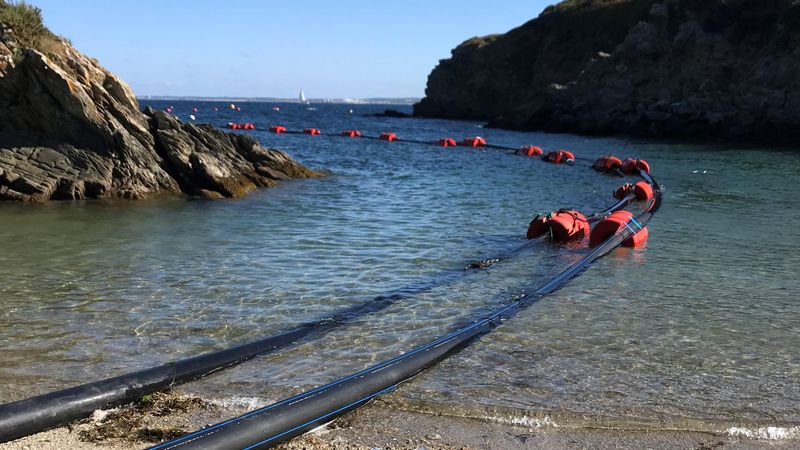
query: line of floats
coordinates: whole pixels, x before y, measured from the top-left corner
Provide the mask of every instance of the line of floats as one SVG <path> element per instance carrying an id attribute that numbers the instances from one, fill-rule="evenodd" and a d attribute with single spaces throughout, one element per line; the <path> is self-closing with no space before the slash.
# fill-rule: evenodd
<path id="1" fill-rule="evenodd" d="M 486 139 L 480 136 L 471 136 L 459 141 L 451 137 L 445 137 L 432 141 L 400 140 L 395 132 L 382 132 L 376 137 L 367 136 L 357 129 L 346 129 L 337 134 L 324 134 L 328 136 L 339 136 L 351 138 L 370 138 L 389 142 L 398 141 L 429 144 L 441 147 L 465 147 L 469 148 L 488 147 L 514 151 L 516 155 L 528 157 L 540 157 L 543 161 L 553 164 L 575 164 L 576 157 L 571 151 L 560 149 L 547 152 L 538 145 L 524 145 L 517 148 L 488 144 Z M 583 214 L 574 210 L 559 210 L 546 215 L 538 215 L 531 221 L 527 234 L 527 239 L 534 239 L 548 232 L 555 242 L 565 242 L 590 235 L 588 222 Z M 603 155 L 594 162 L 592 168 L 599 172 L 620 176 L 633 175 L 650 172 L 650 164 L 642 159 L 628 158 L 624 159 L 611 155 Z M 602 220 L 592 231 L 590 246 L 594 247 L 616 232 L 631 219 L 632 213 L 625 211 L 617 211 Z M 645 201 L 653 198 L 653 190 L 650 184 L 643 180 L 635 183 L 627 183 L 619 187 L 614 193 L 614 198 L 621 199 L 630 194 L 640 201 Z M 623 247 L 637 248 L 645 245 L 648 237 L 647 227 L 641 227 L 622 243 Z M 282 125 L 272 125 L 268 131 L 277 134 L 302 134 L 312 136 L 324 135 L 320 129 L 311 127 L 304 128 L 300 131 L 291 131 Z M 256 130 L 254 123 L 228 123 L 228 128 L 235 130 Z"/>
<path id="2" fill-rule="evenodd" d="M 574 209 L 561 209 L 534 217 L 527 226 L 527 245 L 547 239 L 560 243 L 588 241 L 590 249 L 586 255 L 534 291 L 514 298 L 512 302 L 455 330 L 407 352 L 351 375 L 297 395 L 154 446 L 153 450 L 194 449 L 267 448 L 318 427 L 394 389 L 419 373 L 463 348 L 521 310 L 560 288 L 594 262 L 619 246 L 636 248 L 644 245 L 648 238 L 647 223 L 661 205 L 661 188 L 650 174 L 650 166 L 645 160 L 604 155 L 591 164 L 597 172 L 621 177 L 638 176 L 640 180 L 622 185 L 613 192 L 616 203 L 605 210 L 587 216 Z M 0 405 L 0 443 L 61 425 L 91 414 L 93 410 L 126 404 L 149 393 L 195 379 L 293 344 L 351 321 L 357 317 L 376 312 L 406 296 L 395 294 L 380 296 L 327 318 L 299 324 L 281 333 L 254 341 L 66 389 Z M 539 146 L 527 145 L 517 148 L 490 144 L 479 135 L 458 142 L 452 138 L 443 138 L 433 142 L 401 140 L 445 147 L 486 147 L 510 150 L 523 157 L 540 157 L 543 161 L 554 164 L 574 164 L 577 157 L 571 152 L 563 149 L 546 152 Z M 332 136 L 400 141 L 396 133 L 384 132 L 376 137 L 365 136 L 359 130 L 345 130 Z M 274 134 L 291 133 L 316 136 L 324 134 L 317 128 L 306 128 L 299 132 L 288 131 L 284 126 L 277 125 L 269 128 Z M 229 124 L 230 129 L 255 130 L 254 123 Z M 485 268 L 504 258 L 491 258 L 492 264 L 471 265 L 467 267 Z M 642 206 L 633 208 L 637 213 L 624 209 L 635 201 Z M 523 245 L 511 253 L 527 247 Z"/>

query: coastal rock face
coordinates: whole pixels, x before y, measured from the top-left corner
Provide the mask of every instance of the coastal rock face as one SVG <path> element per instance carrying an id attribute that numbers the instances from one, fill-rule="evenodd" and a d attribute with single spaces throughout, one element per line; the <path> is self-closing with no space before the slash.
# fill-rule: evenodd
<path id="1" fill-rule="evenodd" d="M 213 197 L 238 197 L 258 187 L 275 186 L 276 180 L 319 176 L 317 172 L 307 169 L 282 152 L 264 148 L 247 136 L 225 133 L 207 125 L 186 124 L 167 114 L 149 109 L 142 113 L 130 87 L 95 61 L 83 55 L 62 39 L 52 38 L 39 48 L 24 48 L 15 41 L 14 32 L 0 22 L 0 200 L 36 201 L 111 197 L 142 198 L 161 193 L 183 193 Z"/>
<path id="2" fill-rule="evenodd" d="M 800 2 L 789 0 L 569 0 L 547 9 L 537 18 L 504 35 L 471 39 L 454 50 L 452 58 L 441 62 L 430 75 L 425 98 L 414 107 L 415 116 L 488 119 L 490 126 L 518 129 L 601 134 L 633 134 L 651 136 L 787 141 L 800 137 L 800 7 Z"/>

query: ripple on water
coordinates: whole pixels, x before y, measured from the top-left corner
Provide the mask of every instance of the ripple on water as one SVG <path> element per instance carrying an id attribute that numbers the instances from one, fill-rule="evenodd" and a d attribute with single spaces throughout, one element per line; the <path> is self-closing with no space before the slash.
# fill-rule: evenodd
<path id="1" fill-rule="evenodd" d="M 555 166 L 489 149 L 446 149 L 410 143 L 255 133 L 265 144 L 286 149 L 305 163 L 332 171 L 326 179 L 287 182 L 241 199 L 212 202 L 179 200 L 0 206 L 0 266 L 0 401 L 7 401 L 239 343 L 283 330 L 295 323 L 318 318 L 383 293 L 449 273 L 517 246 L 532 215 L 568 206 L 591 212 L 606 206 L 620 178 L 598 176 L 585 168 Z M 390 396 L 391 400 L 417 408 L 449 408 L 468 415 L 542 426 L 601 423 L 707 428 L 742 436 L 795 438 L 800 406 L 800 282 L 795 275 L 800 264 L 800 212 L 796 207 L 800 154 L 782 153 L 782 165 L 765 164 L 761 149 L 738 149 L 481 129 L 488 141 L 503 145 L 539 144 L 547 149 L 564 147 L 587 159 L 606 153 L 647 158 L 665 191 L 664 206 L 649 226 L 651 237 L 646 249 L 615 251 L 556 294 L 540 301 L 460 353 Z M 185 388 L 214 399 L 261 404 L 329 381 L 406 351 L 533 288 L 581 256 L 581 250 L 542 245 L 493 267 L 409 298 L 315 339 L 210 376 Z M 342 105 L 322 105 L 314 113 L 286 105 L 279 119 L 293 129 L 313 123 L 330 131 L 354 127 L 372 135 L 390 128 L 405 138 L 423 140 L 475 134 L 473 123 L 436 120 L 401 120 L 354 117 Z M 276 122 L 270 105 L 251 104 L 254 122 Z M 204 119 L 220 125 L 234 119 L 227 110 Z"/>

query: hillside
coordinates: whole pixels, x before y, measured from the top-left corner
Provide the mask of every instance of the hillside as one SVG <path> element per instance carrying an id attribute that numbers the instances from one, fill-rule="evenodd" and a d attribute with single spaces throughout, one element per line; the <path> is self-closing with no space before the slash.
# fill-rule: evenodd
<path id="1" fill-rule="evenodd" d="M 442 60 L 429 76 L 426 97 L 414 106 L 416 116 L 487 120 L 490 126 L 517 129 L 602 134 L 625 134 L 661 137 L 712 138 L 791 141 L 797 137 L 800 123 L 800 67 L 800 2 L 789 0 L 750 1 L 746 0 L 568 0 L 545 10 L 539 17 L 505 34 L 469 39 L 453 50 L 451 58 Z"/>

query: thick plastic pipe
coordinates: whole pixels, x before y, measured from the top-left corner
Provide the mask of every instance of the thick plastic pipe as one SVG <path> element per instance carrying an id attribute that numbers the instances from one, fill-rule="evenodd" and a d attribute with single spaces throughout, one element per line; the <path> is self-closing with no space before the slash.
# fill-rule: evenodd
<path id="1" fill-rule="evenodd" d="M 490 331 L 503 321 L 544 296 L 557 290 L 588 267 L 591 263 L 612 251 L 633 233 L 632 226 L 623 228 L 580 260 L 553 278 L 540 288 L 515 302 L 468 326 L 427 343 L 409 352 L 329 384 L 215 425 L 205 428 L 168 442 L 154 446 L 150 450 L 196 449 L 211 450 L 268 448 L 321 425 L 366 403 L 377 396 L 389 391 L 432 365 L 463 348 L 479 336 Z M 651 177 L 642 175 L 654 186 L 655 196 L 649 207 L 629 224 L 646 224 L 660 205 L 661 190 Z"/>
<path id="2" fill-rule="evenodd" d="M 428 290 L 455 279 L 455 274 L 410 288 L 401 289 L 390 295 L 382 295 L 337 313 L 330 318 L 301 324 L 285 332 L 234 347 L 181 360 L 123 375 L 0 405 L 0 442 L 5 442 L 56 427 L 87 416 L 98 410 L 122 405 L 136 400 L 144 395 L 178 384 L 200 378 L 208 374 L 289 345 L 311 334 L 329 330 L 350 320 L 385 308 L 399 300 Z M 627 205 L 633 197 L 620 200 L 605 210 L 589 216 L 590 220 L 595 220 Z M 533 240 L 493 260 L 500 261 L 516 254 L 538 240 Z M 465 272 L 457 272 L 460 277 Z"/>

